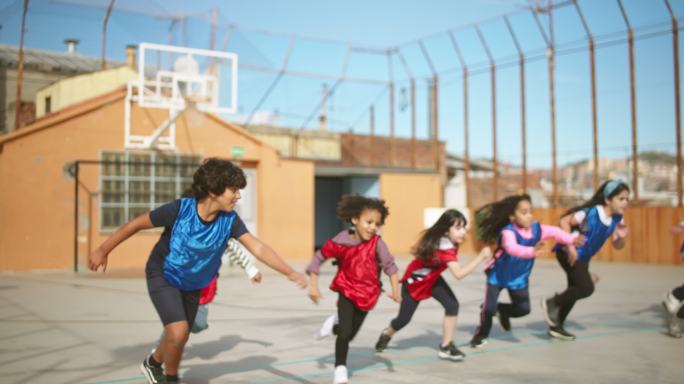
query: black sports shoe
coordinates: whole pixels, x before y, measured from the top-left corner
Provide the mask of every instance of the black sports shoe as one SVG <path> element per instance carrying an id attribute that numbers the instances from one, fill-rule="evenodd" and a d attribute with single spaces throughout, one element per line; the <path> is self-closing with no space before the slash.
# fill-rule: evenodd
<path id="1" fill-rule="evenodd" d="M 482 336 L 478 334 L 477 334 L 475 335 L 474 335 L 470 342 L 471 349 L 472 348 L 479 348 L 483 346 L 488 342 L 487 338 Z"/>
<path id="2" fill-rule="evenodd" d="M 543 311 L 544 316 L 546 320 L 550 327 L 555 327 L 559 326 L 560 322 L 559 317 L 559 309 L 554 300 L 555 296 L 547 299 L 542 299 L 541 304 Z"/>
<path id="3" fill-rule="evenodd" d="M 151 363 L 150 360 L 153 357 L 150 355 L 144 359 L 140 367 L 142 372 L 147 380 L 149 384 L 153 384 L 166 383 L 166 378 L 161 365 L 158 366 Z"/>
<path id="4" fill-rule="evenodd" d="M 461 351 L 451 342 L 445 346 L 440 345 L 439 348 L 438 356 L 443 359 L 447 359 L 455 361 L 459 361 L 464 359 L 466 355 Z"/>
<path id="5" fill-rule="evenodd" d="M 548 335 L 554 338 L 567 341 L 571 341 L 576 339 L 575 335 L 565 330 L 562 326 L 557 326 L 559 327 L 550 327 L 548 331 Z"/>
<path id="6" fill-rule="evenodd" d="M 497 312 L 497 316 L 499 320 L 500 324 L 505 331 L 509 331 L 511 330 L 511 326 L 510 317 L 502 313 L 500 309 Z"/>
<path id="7" fill-rule="evenodd" d="M 380 352 L 384 351 L 387 347 L 390 340 L 391 340 L 391 336 L 388 335 L 383 331 L 379 337 L 377 342 L 376 343 L 375 348 L 376 352 Z"/>

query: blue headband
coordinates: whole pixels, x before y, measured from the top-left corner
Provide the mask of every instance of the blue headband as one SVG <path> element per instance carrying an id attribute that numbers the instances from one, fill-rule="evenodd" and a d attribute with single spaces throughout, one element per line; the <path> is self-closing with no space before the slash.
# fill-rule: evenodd
<path id="1" fill-rule="evenodd" d="M 614 179 L 608 182 L 607 182 L 603 189 L 602 193 L 604 197 L 604 198 L 608 198 L 619 186 L 624 184 L 624 181 L 620 179 Z"/>

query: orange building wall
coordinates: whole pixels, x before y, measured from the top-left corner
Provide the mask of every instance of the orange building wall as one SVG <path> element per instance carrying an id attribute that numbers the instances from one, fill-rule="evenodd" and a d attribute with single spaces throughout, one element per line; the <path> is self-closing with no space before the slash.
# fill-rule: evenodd
<path id="1" fill-rule="evenodd" d="M 65 174 L 63 168 L 68 162 L 81 158 L 97 159 L 97 148 L 92 143 L 112 141 L 116 138 L 107 130 L 95 129 L 110 120 L 115 105 L 110 104 L 89 114 L 73 116 L 63 128 L 47 128 L 3 144 L 0 156 L 0 178 L 3 182 L 0 204 L 1 229 L 0 234 L 0 270 L 60 269 L 69 268 L 73 263 L 73 179 Z M 47 125 L 57 117 L 41 120 L 40 125 Z M 30 131 L 34 126 L 23 129 Z"/>
<path id="2" fill-rule="evenodd" d="M 382 230 L 383 238 L 387 243 L 392 253 L 400 256 L 409 254 L 411 248 L 417 240 L 420 233 L 424 228 L 424 208 L 431 207 L 439 207 L 443 206 L 442 197 L 443 188 L 439 174 L 380 174 L 380 196 L 385 200 L 390 212 L 385 225 Z"/>
<path id="3" fill-rule="evenodd" d="M 314 248 L 314 225 L 315 187 L 314 166 L 313 162 L 279 159 L 274 153 L 264 154 L 264 160 L 261 164 L 259 186 L 259 199 L 262 203 L 258 206 L 259 228 L 259 238 L 263 240 L 281 255 L 289 260 L 309 260 Z"/>
<path id="4" fill-rule="evenodd" d="M 121 94 L 113 94 L 105 104 L 87 102 L 82 108 L 72 109 L 40 121 L 26 130 L 23 137 L 3 142 L 0 157 L 0 178 L 3 182 L 0 197 L 0 271 L 18 271 L 40 269 L 70 269 L 73 265 L 74 180 L 63 171 L 65 164 L 80 159 L 99 159 L 101 149 L 123 150 L 123 130 L 124 102 Z M 240 127 L 227 127 L 219 118 L 188 110 L 176 122 L 176 145 L 179 152 L 230 158 L 232 145 L 244 147 L 244 156 L 239 159 L 257 167 L 258 218 L 257 235 L 287 259 L 298 258 L 309 254 L 313 248 L 313 188 L 314 172 L 312 162 L 281 161 L 273 149 L 260 143 Z M 99 232 L 97 199 L 88 195 L 98 190 L 98 165 L 83 165 L 80 169 L 81 182 L 79 212 L 81 227 L 79 234 L 79 261 L 83 266 L 87 252 L 102 242 L 109 234 Z M 123 243 L 110 254 L 109 268 L 142 268 L 153 245 L 159 237 L 159 229 L 140 233 Z M 134 129 L 150 132 L 168 117 L 165 111 L 133 109 Z M 273 217 L 288 217 L 288 221 L 272 220 Z"/>

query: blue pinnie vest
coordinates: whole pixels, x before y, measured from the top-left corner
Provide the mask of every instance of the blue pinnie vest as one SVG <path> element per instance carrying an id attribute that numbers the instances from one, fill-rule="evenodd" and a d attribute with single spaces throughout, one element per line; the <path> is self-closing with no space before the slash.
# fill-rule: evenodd
<path id="1" fill-rule="evenodd" d="M 612 217 L 612 221 L 610 225 L 605 225 L 601 220 L 596 206 L 582 210 L 586 213 L 586 218 L 579 227 L 579 232 L 586 237 L 586 242 L 584 246 L 577 248 L 578 255 L 578 259 L 588 264 L 591 259 L 601 248 L 605 242 L 613 233 L 622 219 L 622 215 L 617 214 Z"/>
<path id="2" fill-rule="evenodd" d="M 232 224 L 236 216 L 236 212 L 220 212 L 213 222 L 206 224 L 201 221 L 196 210 L 196 198 L 182 198 L 180 208 L 173 227 L 169 244 L 170 252 L 165 258 L 163 270 L 165 279 L 173 286 L 183 291 L 199 290 L 207 286 L 218 272 L 221 265 L 221 257 L 226 247 Z"/>
<path id="3" fill-rule="evenodd" d="M 487 283 L 499 287 L 515 290 L 527 287 L 529 283 L 529 277 L 535 261 L 534 257 L 529 259 L 513 256 L 507 253 L 501 248 L 501 254 L 487 271 Z M 541 239 L 541 226 L 539 222 L 533 222 L 531 227 L 532 231 L 532 237 L 528 239 L 522 237 L 513 224 L 509 224 L 502 230 L 511 230 L 515 234 L 517 243 L 524 246 L 535 246 Z M 500 237 L 499 242 L 502 242 Z"/>

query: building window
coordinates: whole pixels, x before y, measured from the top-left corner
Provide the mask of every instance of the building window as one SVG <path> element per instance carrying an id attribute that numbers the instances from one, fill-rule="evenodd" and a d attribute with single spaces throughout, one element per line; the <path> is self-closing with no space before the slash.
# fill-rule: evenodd
<path id="1" fill-rule="evenodd" d="M 100 178 L 101 201 L 100 208 L 100 231 L 109 231 L 117 228 L 126 222 L 159 206 L 180 197 L 192 185 L 192 177 L 199 164 L 201 157 L 197 155 L 173 154 L 165 154 L 154 152 L 114 151 L 105 151 L 101 153 Z"/>
<path id="2" fill-rule="evenodd" d="M 47 96 L 46 98 L 45 96 L 45 114 L 49 114 L 51 111 L 51 96 Z"/>

